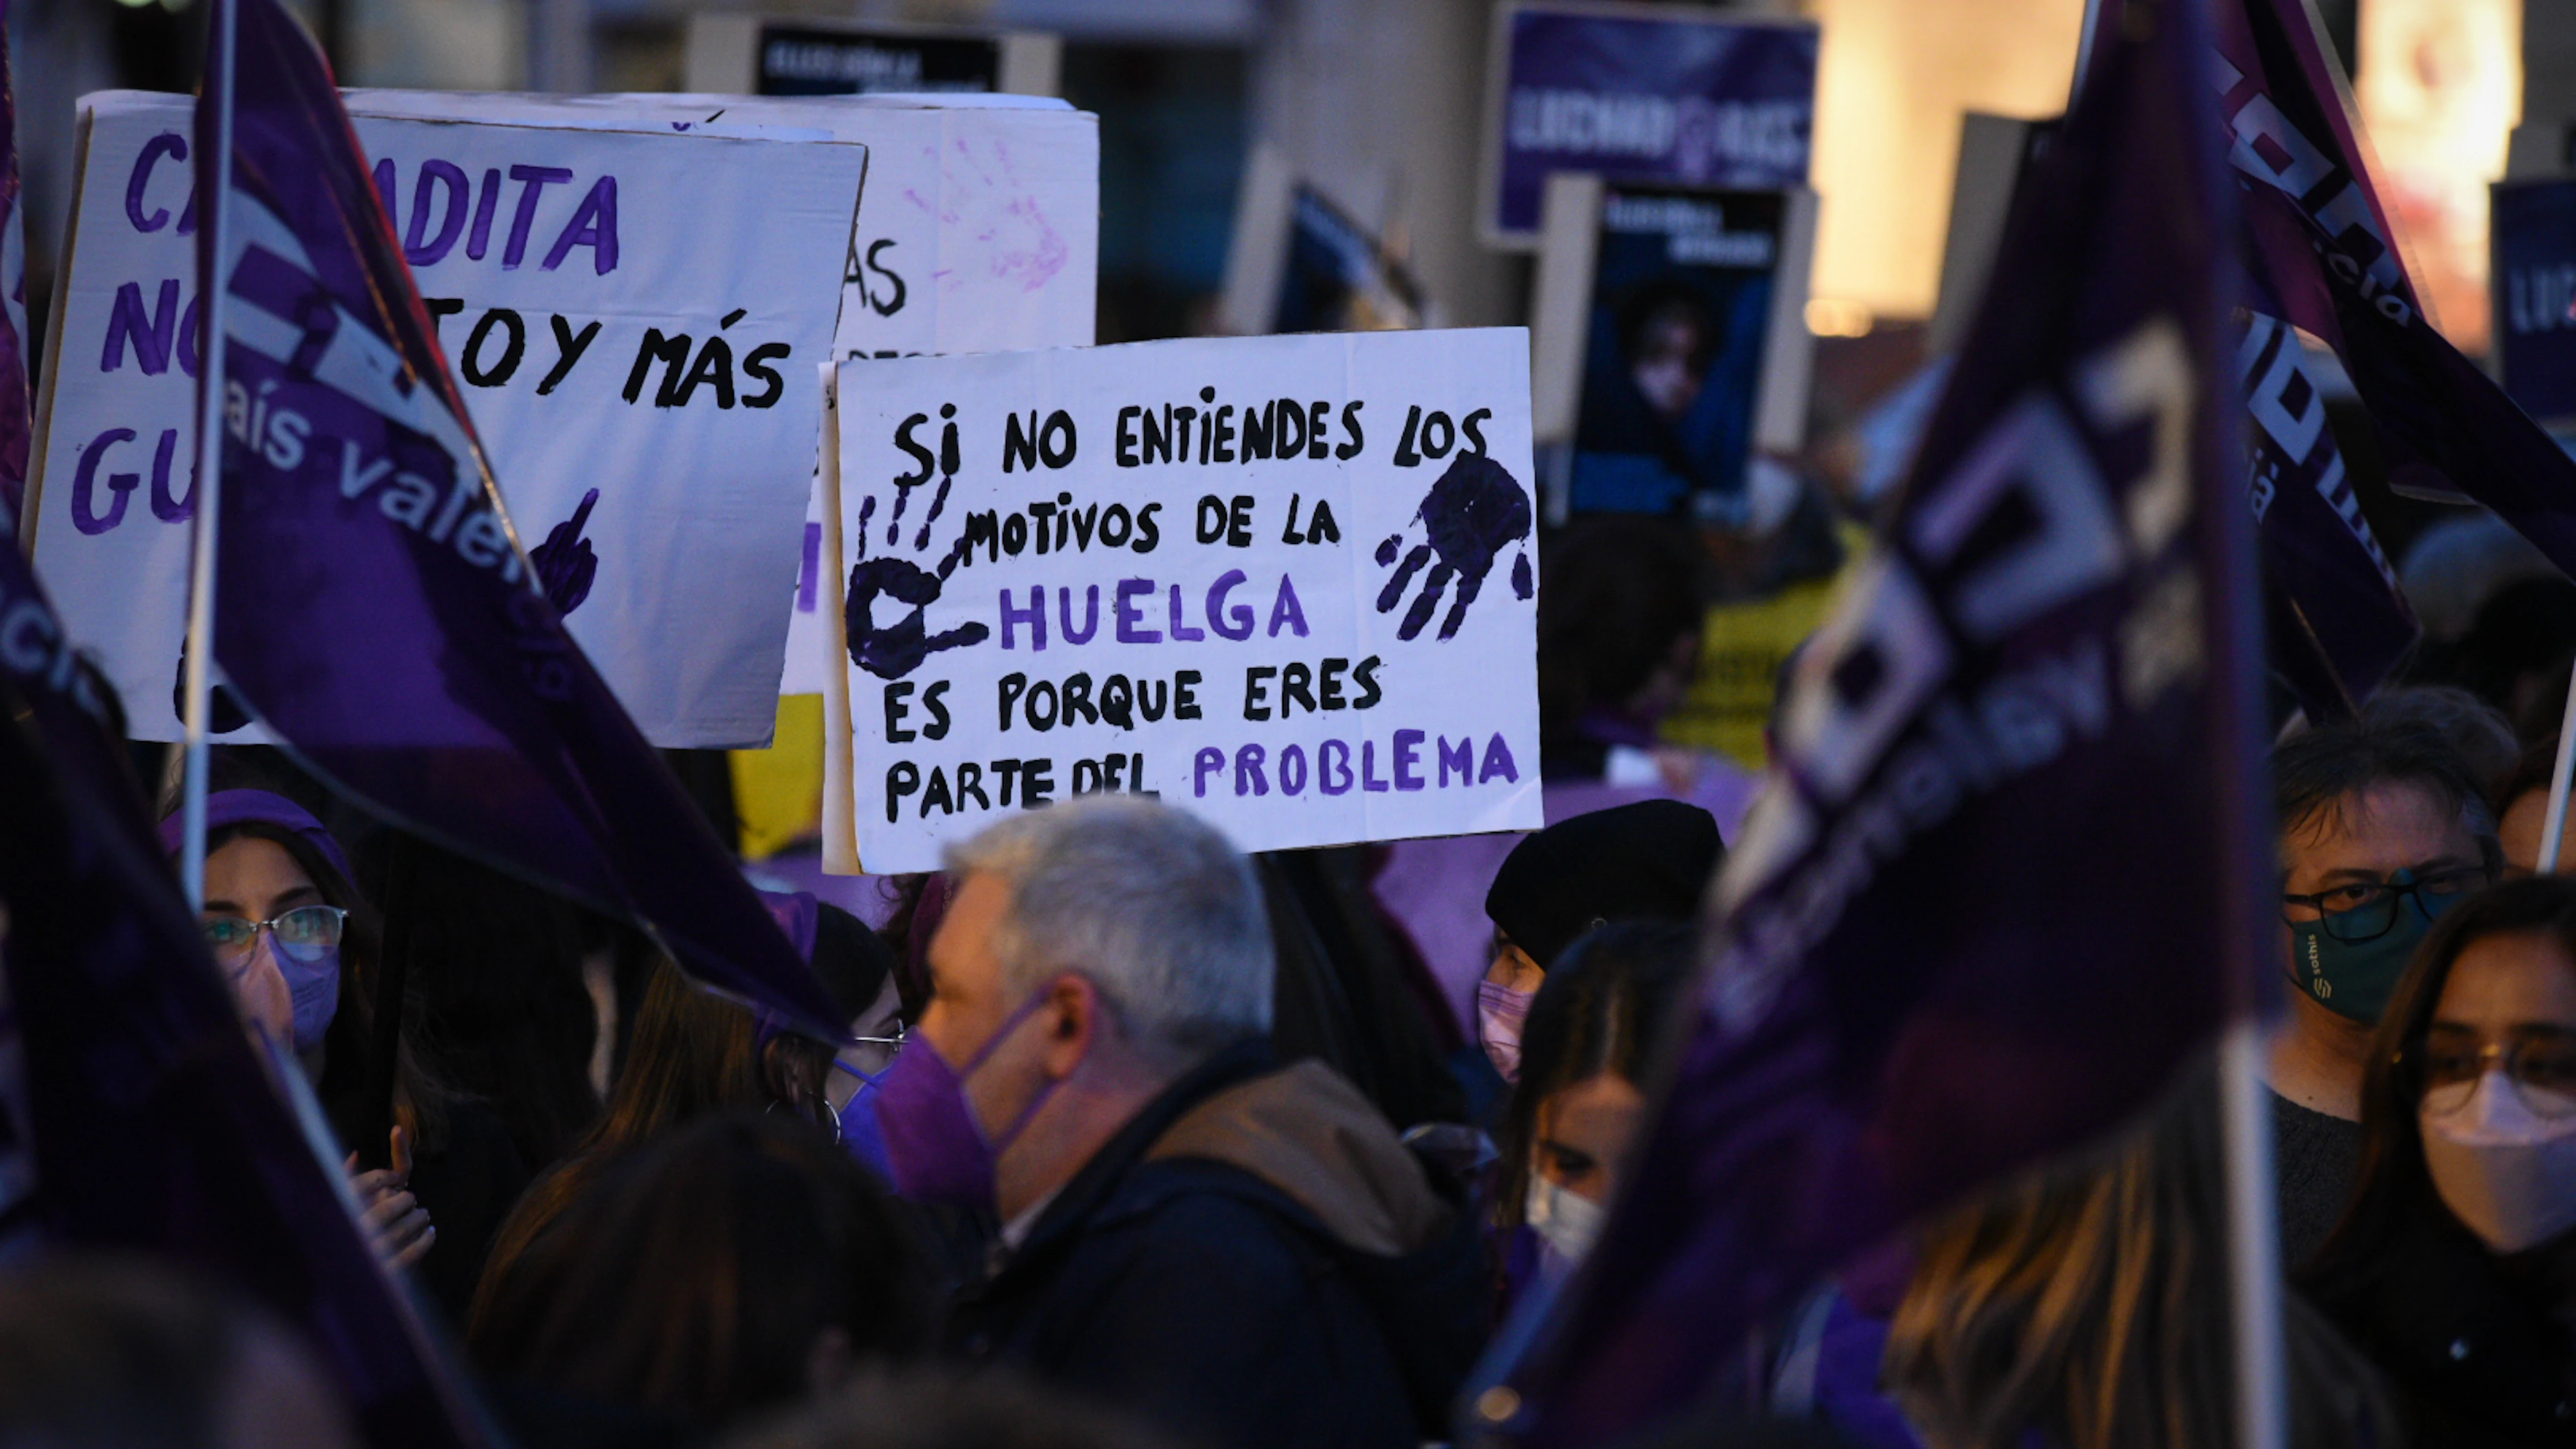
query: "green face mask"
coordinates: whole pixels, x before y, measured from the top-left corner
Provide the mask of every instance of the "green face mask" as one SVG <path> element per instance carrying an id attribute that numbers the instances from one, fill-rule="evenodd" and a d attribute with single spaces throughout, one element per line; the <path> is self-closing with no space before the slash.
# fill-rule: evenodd
<path id="1" fill-rule="evenodd" d="M 2443 896 L 2416 891 L 2393 904 L 2393 919 L 2385 933 L 2365 941 L 2338 940 L 2327 932 L 2327 919 L 2292 923 L 2291 976 L 2314 1000 L 2339 1014 L 2365 1025 L 2376 1025 L 2414 953 L 2438 918 L 2467 896 L 2467 891 Z M 2390 878 L 2392 885 L 2413 884 L 2414 872 L 2401 869 Z"/>

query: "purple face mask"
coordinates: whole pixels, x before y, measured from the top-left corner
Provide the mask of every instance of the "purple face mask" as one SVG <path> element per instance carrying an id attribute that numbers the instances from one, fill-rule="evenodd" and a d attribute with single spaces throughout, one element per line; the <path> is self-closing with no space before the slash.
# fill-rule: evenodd
<path id="1" fill-rule="evenodd" d="M 998 1157 L 1015 1140 L 1058 1085 L 1052 1081 L 1039 1091 L 998 1139 L 987 1139 L 965 1094 L 965 1083 L 1047 998 L 1043 988 L 1012 1013 L 990 1040 L 961 1068 L 954 1068 L 925 1036 L 915 1033 L 870 1094 L 896 1192 L 914 1201 L 996 1211 L 995 1169 Z"/>
<path id="2" fill-rule="evenodd" d="M 288 986 L 291 1000 L 295 1050 L 303 1054 L 319 1049 L 336 1014 L 341 978 L 340 958 L 337 947 L 318 948 L 308 961 L 271 939 L 263 942 L 263 948 L 274 950 L 274 959 Z"/>

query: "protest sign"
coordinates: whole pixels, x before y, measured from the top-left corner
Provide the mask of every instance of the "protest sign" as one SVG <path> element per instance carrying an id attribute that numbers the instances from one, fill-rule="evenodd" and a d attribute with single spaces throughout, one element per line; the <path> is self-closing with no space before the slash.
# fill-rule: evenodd
<path id="1" fill-rule="evenodd" d="M 691 16 L 686 48 L 686 81 L 689 91 L 783 97 L 899 93 L 1008 93 L 1051 96 L 1056 91 L 1061 59 L 1061 38 L 1043 32 L 1002 32 L 869 20 L 699 12 Z"/>
<path id="2" fill-rule="evenodd" d="M 315 44 L 275 0 L 230 0 L 244 9 L 237 106 L 219 112 L 227 77 L 213 72 L 190 139 L 209 221 L 196 238 L 198 277 L 218 280 L 221 410 L 219 527 L 210 530 L 213 654 L 242 700 L 334 792 L 408 832 L 475 856 L 590 909 L 631 919 L 694 979 L 829 1040 L 846 1022 L 758 901 L 722 844 L 568 632 L 561 603 L 595 568 L 550 542 L 525 555 L 456 377 L 435 341 L 436 317 L 417 290 L 393 209 L 385 205 Z"/>
<path id="3" fill-rule="evenodd" d="M 1800 186 L 1807 182 L 1819 42 L 1815 23 L 1683 7 L 1517 3 L 1498 13 L 1493 34 L 1481 226 L 1490 245 L 1528 249 L 1537 245 L 1546 177 L 1558 170 L 1577 170 L 1631 180 L 1770 189 Z"/>
<path id="4" fill-rule="evenodd" d="M 760 743 L 770 731 L 802 510 L 814 457 L 817 407 L 798 377 L 830 349 L 865 147 L 747 137 L 491 123 L 511 102 L 444 97 L 439 121 L 360 115 L 355 122 L 406 257 L 466 388 L 470 410 L 542 570 L 554 559 L 569 628 L 650 739 L 665 747 Z M 32 518 L 36 557 L 74 633 L 101 652 L 140 738 L 174 739 L 191 511 L 197 323 L 188 99 L 109 92 L 84 101 L 72 246 L 57 292 Z M 719 223 L 756 214 L 758 228 Z"/>
<path id="5" fill-rule="evenodd" d="M 714 135 L 814 132 L 867 145 L 870 175 L 850 236 L 833 357 L 895 356 L 1089 345 L 1094 338 L 1098 241 L 1098 131 L 1096 118 L 1060 102 L 1010 96 L 748 98 L 735 95 L 636 95 L 476 98 L 517 122 L 688 129 Z M 823 514 L 820 494 L 809 494 L 779 694 L 820 694 L 834 652 L 818 622 Z M 450 98 L 427 92 L 353 92 L 353 104 L 429 116 Z"/>
<path id="6" fill-rule="evenodd" d="M 844 838 L 827 841 L 828 861 L 881 873 L 937 868 L 939 848 L 1017 810 L 1095 791 L 1150 793 L 1207 817 L 1247 851 L 1538 826 L 1534 552 L 1525 332 L 1487 329 L 1164 342 L 1104 348 L 842 363 L 837 379 L 842 550 L 834 590 L 849 665 L 833 750 L 848 749 Z"/>
<path id="7" fill-rule="evenodd" d="M 1814 234 L 1815 198 L 1806 190 L 1754 192 L 1600 182 L 1597 178 L 1561 175 L 1550 181 L 1547 254 L 1540 281 L 1533 404 L 1539 438 L 1567 443 L 1565 490 L 1571 512 L 1612 511 L 1684 516 L 1704 523 L 1768 533 L 1798 494 L 1785 474 L 1762 481 L 1763 453 L 1791 453 L 1803 443 L 1812 340 L 1802 320 Z"/>
<path id="8" fill-rule="evenodd" d="M 2509 396 L 2534 418 L 2555 427 L 2576 426 L 2576 178 L 2560 177 L 2543 180 L 2501 183 L 2493 187 L 2492 269 L 2500 380 Z"/>

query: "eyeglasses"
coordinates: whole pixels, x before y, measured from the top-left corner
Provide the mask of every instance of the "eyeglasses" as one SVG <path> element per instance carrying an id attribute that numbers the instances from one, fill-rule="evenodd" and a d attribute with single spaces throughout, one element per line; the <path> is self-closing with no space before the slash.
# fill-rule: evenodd
<path id="1" fill-rule="evenodd" d="M 2386 934 L 2395 925 L 2399 900 L 2414 896 L 2418 911 L 2430 920 L 2436 913 L 2428 901 L 2456 896 L 2481 889 L 2491 882 L 2489 873 L 2479 866 L 2433 873 L 2412 881 L 2356 882 L 2313 894 L 2283 894 L 2284 905 L 2304 907 L 2317 913 L 2314 917 L 2295 916 L 2284 910 L 2284 920 L 2298 926 L 2321 920 L 2325 935 L 2342 943 L 2368 942 Z"/>
<path id="2" fill-rule="evenodd" d="M 2493 1062 L 2498 1064 L 2534 1113 L 2553 1118 L 2576 1116 L 2576 1033 L 2551 1026 L 2518 1029 L 2507 1042 L 2489 1041 L 2472 1032 L 2436 1027 L 2410 1049 L 2402 1049 L 2394 1059 L 2401 1091 L 2426 1111 L 2440 1115 L 2465 1108 Z"/>
<path id="3" fill-rule="evenodd" d="M 232 916 L 209 917 L 200 924 L 204 939 L 218 961 L 227 966 L 238 966 L 249 959 L 262 930 L 271 933 L 278 949 L 300 962 L 311 963 L 341 944 L 348 910 L 319 904 L 294 908 L 269 921 L 254 921 Z"/>

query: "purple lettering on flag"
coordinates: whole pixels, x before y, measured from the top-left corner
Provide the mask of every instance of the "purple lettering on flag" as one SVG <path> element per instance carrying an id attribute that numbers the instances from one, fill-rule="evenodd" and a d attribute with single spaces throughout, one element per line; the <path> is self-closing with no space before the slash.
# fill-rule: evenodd
<path id="1" fill-rule="evenodd" d="M 2196 3 L 2157 3 L 2104 37 L 2104 62 L 2013 208 L 1996 271 L 2015 280 L 1978 317 L 1878 550 L 1801 659 L 1782 703 L 1775 770 L 1712 894 L 1720 919 L 1624 1196 L 1513 1380 L 1520 1428 L 1542 1445 L 1617 1443 L 1698 1402 L 1756 1325 L 1843 1261 L 1986 1181 L 2095 1137 L 2137 1112 L 2263 988 L 2260 672 L 2250 518 L 2231 336 L 2233 205 L 2208 119 L 2207 38 Z"/>
<path id="2" fill-rule="evenodd" d="M 2333 63 L 2322 51 L 2302 0 L 2228 0 L 2218 7 L 2216 95 L 2253 238 L 2254 269 L 2281 302 L 2283 318 L 2323 341 L 2339 355 L 2373 423 L 2395 488 L 2417 495 L 2485 504 L 2530 540 L 2563 571 L 2576 573 L 2576 465 L 2477 365 L 2460 354 L 2427 320 L 2369 177 Z M 2120 7 L 2108 2 L 2102 28 L 2109 28 Z"/>
<path id="3" fill-rule="evenodd" d="M 232 691 L 309 766 L 346 793 L 418 833 L 645 926 L 698 981 L 836 1039 L 847 1030 L 817 980 L 784 939 L 715 836 L 568 634 L 561 619 L 590 582 L 578 514 L 538 572 L 523 553 L 323 59 L 276 0 L 225 0 L 240 5 L 239 69 L 229 92 L 210 76 L 193 149 L 200 195 L 212 196 L 220 107 L 234 108 L 228 256 L 214 257 L 209 226 L 199 231 L 200 296 L 217 275 L 227 300 L 215 650 Z M 551 168 L 527 169 L 517 230 Z"/>

